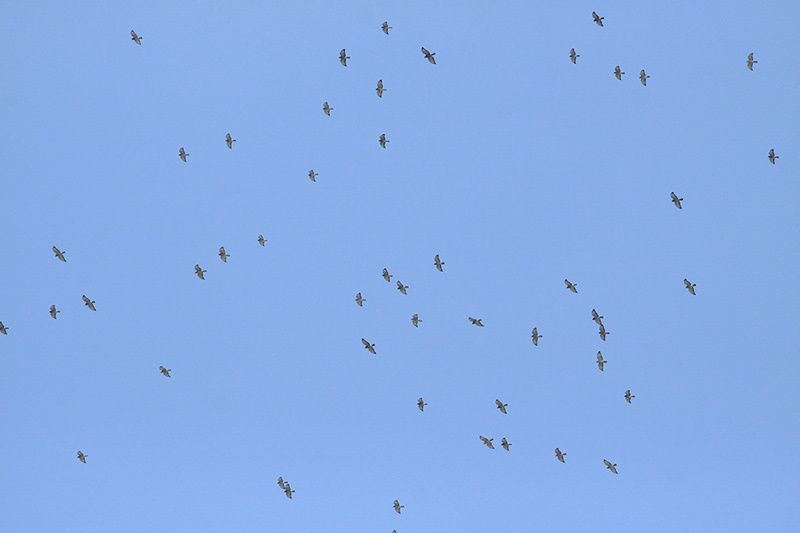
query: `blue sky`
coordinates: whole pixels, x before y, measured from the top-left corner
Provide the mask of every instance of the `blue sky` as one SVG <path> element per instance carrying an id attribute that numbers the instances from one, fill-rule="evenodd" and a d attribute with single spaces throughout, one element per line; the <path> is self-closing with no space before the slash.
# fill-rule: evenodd
<path id="1" fill-rule="evenodd" d="M 0 22 L 5 71 L 2 80 L 0 318 L 11 330 L 0 338 L 0 455 L 0 530 L 12 532 L 205 531 L 377 532 L 560 531 L 788 531 L 800 529 L 797 330 L 798 272 L 798 59 L 795 50 L 797 2 L 660 2 L 478 3 L 409 1 L 405 2 L 42 2 L 6 3 Z M 477 436 L 508 437 L 512 451 L 483 448 Z M 599 310 L 611 335 L 602 344 L 589 312 Z M 297 491 L 290 502 L 274 482 L 281 474 Z M 535 349 L 528 334 L 535 324 L 544 338 Z M 362 349 L 361 336 L 377 344 L 377 357 Z M 424 61 L 420 45 L 437 53 L 435 66 Z M 618 463 L 618 477 L 604 470 L 603 457 Z M 67 251 L 67 264 L 52 257 L 53 244 Z M 668 200 L 672 190 L 685 199 L 680 212 Z M 97 301 L 95 314 L 82 306 L 82 293 Z M 608 362 L 603 374 L 594 365 L 599 348 Z M 684 276 L 697 283 L 697 297 L 683 289 Z M 225 265 L 215 255 L 221 244 L 232 255 Z M 193 276 L 195 262 L 207 269 L 206 282 Z M 604 29 L 592 24 L 592 9 L 606 18 Z M 437 252 L 447 264 L 442 274 L 431 264 Z M 750 50 L 759 62 L 752 73 L 744 65 Z M 645 88 L 636 79 L 641 67 L 652 76 Z M 554 460 L 555 446 L 568 453 L 566 465 Z M 510 405 L 508 416 L 494 408 L 497 397 Z M 343 47 L 351 57 L 346 69 L 336 59 Z M 578 283 L 578 295 L 564 289 L 564 277 Z M 223 144 L 226 131 L 238 140 L 231 152 Z M 406 297 L 395 289 L 396 278 L 411 286 Z M 373 89 L 380 78 L 388 91 L 379 100 Z M 386 266 L 396 276 L 389 285 L 379 275 Z M 131 28 L 144 37 L 142 47 L 129 40 Z M 63 310 L 56 321 L 47 316 L 51 303 Z M 765 157 L 773 146 L 780 157 L 775 167 Z M 430 404 L 422 414 L 414 405 L 420 395 Z M 627 74 L 621 82 L 611 74 L 618 63 Z M 483 329 L 469 325 L 468 315 L 483 318 Z M 84 466 L 74 456 L 79 448 L 90 456 Z M 394 498 L 406 506 L 401 516 L 392 511 Z M 376 141 L 383 132 L 391 142 L 383 151 Z M 171 380 L 158 374 L 159 364 L 172 369 Z M 359 290 L 367 301 L 361 309 L 352 300 Z M 394 27 L 388 37 L 379 30 L 384 19 Z M 574 66 L 567 56 L 573 46 L 581 56 Z M 424 321 L 417 330 L 409 322 L 413 312 Z M 637 396 L 629 406 L 622 397 L 627 388 Z M 186 164 L 176 156 L 182 145 L 190 155 Z"/>

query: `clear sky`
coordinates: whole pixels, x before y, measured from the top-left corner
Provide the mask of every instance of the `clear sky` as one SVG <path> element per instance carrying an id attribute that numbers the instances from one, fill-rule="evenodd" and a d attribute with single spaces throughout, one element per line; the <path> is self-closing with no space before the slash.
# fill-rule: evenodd
<path id="1" fill-rule="evenodd" d="M 442 2 L 286 2 L 3 2 L 0 155 L 0 320 L 11 329 L 0 340 L 0 532 L 373 532 L 798 531 L 800 494 L 800 363 L 797 352 L 800 65 L 796 51 L 800 4 L 794 1 Z M 511 452 L 483 447 L 478 435 L 509 439 Z M 601 343 L 589 312 L 596 307 L 611 334 Z M 280 474 L 297 490 L 290 502 L 275 484 Z M 420 46 L 436 52 L 437 65 L 425 62 Z M 670 204 L 670 190 L 684 198 L 682 211 Z M 377 357 L 362 348 L 361 336 L 376 344 Z M 53 258 L 52 245 L 67 251 L 65 264 Z M 602 374 L 594 363 L 598 349 L 608 362 Z M 82 293 L 96 301 L 96 313 L 82 306 Z M 529 340 L 534 324 L 543 336 L 537 348 Z M 684 276 L 698 285 L 695 297 L 682 286 Z M 751 73 L 744 62 L 751 50 L 759 61 Z M 618 464 L 617 477 L 603 467 L 604 457 Z M 351 56 L 346 69 L 337 62 L 341 47 Z M 195 262 L 207 269 L 205 282 L 194 276 Z M 231 256 L 226 265 L 215 254 L 222 244 Z M 437 252 L 446 263 L 442 274 L 432 267 Z M 605 17 L 603 29 L 592 23 L 592 9 Z M 497 397 L 510 405 L 507 416 L 495 409 Z M 223 142 L 227 131 L 238 140 L 231 152 Z M 641 67 L 651 75 L 646 88 L 637 80 Z M 379 275 L 385 266 L 396 276 L 389 285 Z M 411 286 L 405 297 L 393 285 L 398 279 Z M 566 291 L 564 277 L 578 283 L 578 294 Z M 131 28 L 144 37 L 142 47 L 130 41 Z M 565 465 L 554 460 L 556 446 L 567 453 Z M 51 303 L 63 311 L 55 321 L 47 315 Z M 581 55 L 576 66 L 567 58 L 571 46 Z M 774 167 L 766 158 L 773 146 L 780 157 Z M 381 100 L 374 93 L 379 78 L 387 90 Z M 470 326 L 467 316 L 483 318 L 484 328 Z M 362 309 L 352 301 L 359 290 L 367 300 Z M 406 506 L 400 516 L 391 509 L 394 498 Z M 626 74 L 621 82 L 611 74 L 618 63 Z M 379 30 L 384 19 L 394 27 L 388 37 Z M 423 414 L 415 406 L 420 395 L 429 403 Z M 413 312 L 424 321 L 417 330 L 409 322 Z M 159 364 L 173 370 L 169 380 L 158 373 Z M 186 164 L 176 154 L 182 145 L 190 155 Z"/>

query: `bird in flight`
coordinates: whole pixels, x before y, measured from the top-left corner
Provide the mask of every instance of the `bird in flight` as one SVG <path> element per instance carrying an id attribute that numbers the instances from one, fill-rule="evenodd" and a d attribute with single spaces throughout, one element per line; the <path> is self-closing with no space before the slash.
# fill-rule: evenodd
<path id="1" fill-rule="evenodd" d="M 503 402 L 496 398 L 495 402 L 498 409 L 502 414 L 507 414 L 507 410 L 508 404 L 504 404 Z"/>
<path id="2" fill-rule="evenodd" d="M 484 324 L 482 323 L 482 319 L 476 319 L 472 317 L 468 317 L 469 320 L 473 325 L 481 327 L 484 327 Z"/>
<path id="3" fill-rule="evenodd" d="M 592 15 L 594 21 L 598 26 L 603 27 L 604 25 L 603 23 L 604 17 L 601 17 L 594 11 L 593 10 Z"/>
<path id="4" fill-rule="evenodd" d="M 389 141 L 386 137 L 385 133 L 382 133 L 379 138 L 379 143 L 381 147 L 385 149 L 386 147 L 386 145 Z"/>
<path id="5" fill-rule="evenodd" d="M 670 195 L 672 203 L 679 209 L 682 209 L 682 204 L 680 203 L 684 200 L 683 198 L 679 198 L 674 192 L 671 192 Z"/>
<path id="6" fill-rule="evenodd" d="M 754 59 L 754 53 L 750 52 L 747 57 L 747 68 L 752 71 L 753 71 L 753 65 L 757 63 L 758 63 L 758 61 Z"/>
<path id="7" fill-rule="evenodd" d="M 603 459 L 603 461 L 606 466 L 606 468 L 615 474 L 618 474 L 617 468 L 616 470 L 617 465 L 616 463 L 612 463 L 605 459 Z"/>
<path id="8" fill-rule="evenodd" d="M 779 156 L 775 154 L 775 152 L 774 148 L 771 148 L 768 153 L 768 158 L 770 162 L 774 165 L 776 163 L 776 159 L 779 159 Z"/>
<path id="9" fill-rule="evenodd" d="M 377 95 L 382 98 L 383 92 L 385 91 L 382 79 L 379 79 L 377 83 L 376 90 Z"/>
<path id="10" fill-rule="evenodd" d="M 635 395 L 632 395 L 630 390 L 629 389 L 625 391 L 624 397 L 625 399 L 630 405 L 632 397 L 633 398 L 635 398 Z"/>
<path id="11" fill-rule="evenodd" d="M 51 304 L 49 312 L 50 316 L 54 319 L 57 319 L 57 314 L 60 313 L 60 310 L 57 310 L 56 306 Z"/>
<path id="12" fill-rule="evenodd" d="M 414 327 L 418 327 L 418 325 L 422 322 L 421 318 L 420 320 L 417 313 L 414 313 L 411 318 L 411 323 L 412 323 Z"/>
<path id="13" fill-rule="evenodd" d="M 195 273 L 200 280 L 205 280 L 204 275 L 207 271 L 202 269 L 197 263 L 194 267 Z"/>
<path id="14" fill-rule="evenodd" d="M 504 436 L 501 441 L 501 447 L 503 448 L 507 451 L 509 451 L 511 445 L 512 445 Z"/>
<path id="15" fill-rule="evenodd" d="M 180 147 L 179 152 L 178 154 L 180 159 L 184 162 L 188 161 L 187 160 L 187 158 L 190 154 L 186 153 L 184 147 Z"/>
<path id="16" fill-rule="evenodd" d="M 389 25 L 388 21 L 384 21 L 381 26 L 381 30 L 387 35 L 389 35 L 389 30 L 393 27 Z"/>
<path id="17" fill-rule="evenodd" d="M 7 333 L 10 328 L 9 328 L 6 326 L 0 321 L 0 333 L 4 335 L 5 335 L 9 334 Z"/>
<path id="18" fill-rule="evenodd" d="M 421 396 L 418 400 L 417 405 L 420 411 L 424 412 L 424 407 L 429 404 L 427 404 Z"/>
<path id="19" fill-rule="evenodd" d="M 406 295 L 407 295 L 407 290 L 410 286 L 404 285 L 400 280 L 396 281 L 397 288 L 400 292 L 401 294 Z"/>
<path id="20" fill-rule="evenodd" d="M 77 457 L 79 461 L 85 464 L 86 462 L 86 458 L 89 456 L 80 451 L 80 449 L 77 453 Z"/>
<path id="21" fill-rule="evenodd" d="M 376 344 L 371 344 L 370 342 L 363 338 L 362 337 L 361 341 L 364 346 L 370 353 L 374 355 L 376 354 L 375 345 Z"/>
<path id="22" fill-rule="evenodd" d="M 318 175 L 319 174 L 312 169 L 308 171 L 308 177 L 312 182 L 316 182 L 316 178 Z"/>
<path id="23" fill-rule="evenodd" d="M 226 252 L 226 251 L 223 245 L 219 249 L 218 254 L 222 262 L 227 263 L 227 258 L 231 256 Z"/>
<path id="24" fill-rule="evenodd" d="M 159 366 L 159 370 L 161 374 L 168 378 L 169 378 L 172 376 L 170 375 L 171 369 L 168 369 L 163 366 Z"/>
<path id="25" fill-rule="evenodd" d="M 443 267 L 445 264 L 445 262 L 442 262 L 438 254 L 436 254 L 434 258 L 434 264 L 437 270 L 441 272 L 443 272 Z"/>
<path id="26" fill-rule="evenodd" d="M 95 305 L 95 301 L 89 299 L 87 296 L 83 295 L 82 298 L 84 303 L 90 310 L 95 311 L 96 311 Z"/>
<path id="27" fill-rule="evenodd" d="M 131 36 L 131 40 L 135 42 L 138 46 L 142 44 L 142 37 L 137 34 L 134 30 L 131 30 L 130 34 Z"/>
<path id="28" fill-rule="evenodd" d="M 286 495 L 289 499 L 292 499 L 292 494 L 295 492 L 291 487 L 289 482 L 285 482 L 284 491 Z"/>
<path id="29" fill-rule="evenodd" d="M 285 489 L 285 482 L 282 477 L 283 476 L 279 476 L 277 480 L 277 482 L 278 486 L 282 489 Z"/>
<path id="30" fill-rule="evenodd" d="M 602 323 L 599 328 L 599 335 L 602 341 L 606 341 L 606 336 L 611 333 L 610 332 L 606 330 L 604 325 Z"/>
<path id="31" fill-rule="evenodd" d="M 567 454 L 563 452 L 558 448 L 556 448 L 555 451 L 555 455 L 558 461 L 565 463 L 565 459 L 564 458 Z"/>
<path id="32" fill-rule="evenodd" d="M 649 79 L 651 75 L 647 75 L 644 69 L 643 68 L 640 72 L 639 78 L 642 85 L 645 86 L 647 85 L 647 79 Z"/>
<path id="33" fill-rule="evenodd" d="M 396 498 L 393 503 L 393 507 L 396 513 L 400 514 L 401 513 L 401 509 L 404 508 L 404 505 L 400 505 L 400 503 Z"/>
<path id="34" fill-rule="evenodd" d="M 622 76 L 626 73 L 623 71 L 621 71 L 621 69 L 619 65 L 617 65 L 614 70 L 614 74 L 615 76 L 618 80 L 622 80 Z"/>
<path id="35" fill-rule="evenodd" d="M 695 295 L 696 295 L 696 291 L 695 290 L 696 284 L 692 283 L 687 279 L 685 278 L 683 281 L 686 288 L 690 294 Z"/>
<path id="36" fill-rule="evenodd" d="M 484 445 L 491 449 L 495 449 L 493 443 L 493 438 L 487 438 L 481 435 L 482 436 L 478 436 Z"/>
<path id="37" fill-rule="evenodd" d="M 599 350 L 597 353 L 597 365 L 600 371 L 604 371 L 604 366 L 607 361 L 603 359 L 602 353 Z"/>
<path id="38" fill-rule="evenodd" d="M 593 308 L 591 312 L 592 314 L 592 319 L 596 324 L 601 325 L 602 325 L 602 319 L 604 318 L 603 316 L 598 314 L 596 310 Z"/>
<path id="39" fill-rule="evenodd" d="M 386 280 L 384 281 L 390 282 L 392 276 L 387 269 L 388 268 L 383 268 L 382 275 L 382 277 Z"/>
<path id="40" fill-rule="evenodd" d="M 564 280 L 564 281 L 566 288 L 572 292 L 577 294 L 577 284 L 575 284 L 567 279 Z"/>
<path id="41" fill-rule="evenodd" d="M 339 60 L 342 65 L 346 67 L 347 65 L 347 60 L 351 57 L 346 55 L 346 49 L 343 48 L 340 52 L 339 55 Z"/>
<path id="42" fill-rule="evenodd" d="M 425 47 L 421 47 L 421 50 L 424 55 L 424 56 L 430 63 L 435 65 L 436 61 L 434 57 L 437 53 L 428 51 Z"/>
<path id="43" fill-rule="evenodd" d="M 581 56 L 580 55 L 576 53 L 575 49 L 573 48 L 570 49 L 569 57 L 573 64 L 576 64 L 577 58 Z"/>
<path id="44" fill-rule="evenodd" d="M 367 301 L 362 297 L 362 296 L 361 292 L 358 292 L 355 297 L 355 301 L 356 303 L 359 307 L 363 307 L 363 302 Z"/>
<path id="45" fill-rule="evenodd" d="M 333 109 L 329 104 L 327 101 L 325 101 L 322 108 L 324 113 L 326 116 L 330 116 Z"/>
<path id="46" fill-rule="evenodd" d="M 53 245 L 52 250 L 54 253 L 56 258 L 63 262 L 66 262 L 65 255 L 66 251 L 62 251 L 58 249 L 55 245 L 54 247 Z"/>
<path id="47" fill-rule="evenodd" d="M 226 144 L 229 149 L 232 149 L 233 143 L 237 141 L 236 139 L 233 139 L 230 133 L 226 133 L 226 139 L 225 137 Z"/>
<path id="48" fill-rule="evenodd" d="M 257 241 L 263 247 L 265 246 L 266 240 L 262 234 L 259 234 Z"/>
<path id="49" fill-rule="evenodd" d="M 532 330 L 531 335 L 532 341 L 534 345 L 534 346 L 538 346 L 538 343 L 539 339 L 543 337 L 539 335 L 538 330 L 535 326 Z"/>

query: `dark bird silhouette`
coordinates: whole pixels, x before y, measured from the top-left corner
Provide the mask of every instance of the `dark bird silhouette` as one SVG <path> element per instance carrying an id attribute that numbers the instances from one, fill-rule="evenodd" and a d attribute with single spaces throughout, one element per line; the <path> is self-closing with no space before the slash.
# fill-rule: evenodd
<path id="1" fill-rule="evenodd" d="M 425 47 L 422 47 L 421 50 L 424 55 L 424 56 L 430 63 L 435 65 L 436 61 L 435 57 L 434 57 L 437 53 L 428 51 Z"/>
<path id="2" fill-rule="evenodd" d="M 555 448 L 555 453 L 557 460 L 563 463 L 565 463 L 565 458 L 567 454 L 563 452 L 558 448 Z"/>
<path id="3" fill-rule="evenodd" d="M 339 55 L 339 60 L 342 65 L 346 67 L 347 65 L 347 60 L 351 57 L 346 55 L 346 49 L 343 48 L 340 52 Z"/>
<path id="4" fill-rule="evenodd" d="M 417 406 L 419 409 L 419 410 L 424 412 L 424 407 L 428 405 L 423 399 L 421 396 L 418 400 L 417 405 Z"/>
<path id="5" fill-rule="evenodd" d="M 382 79 L 379 79 L 377 83 L 376 90 L 377 95 L 382 98 L 383 92 L 385 91 Z"/>
<path id="6" fill-rule="evenodd" d="M 618 474 L 617 468 L 616 470 L 617 465 L 616 463 L 612 463 L 605 459 L 603 459 L 603 461 L 606 466 L 606 468 L 615 474 Z"/>
<path id="7" fill-rule="evenodd" d="M 259 234 L 257 241 L 263 247 L 265 246 L 266 240 L 262 234 Z"/>
<path id="8" fill-rule="evenodd" d="M 171 369 L 168 369 L 163 366 L 159 366 L 159 370 L 162 375 L 168 378 L 171 378 L 170 371 L 171 373 Z"/>
<path id="9" fill-rule="evenodd" d="M 382 277 L 386 280 L 384 281 L 390 282 L 392 277 L 387 268 L 383 268 L 382 275 Z"/>
<path id="10" fill-rule="evenodd" d="M 473 325 L 481 327 L 484 327 L 484 324 L 482 323 L 482 319 L 476 319 L 472 317 L 468 317 L 468 319 Z"/>
<path id="11" fill-rule="evenodd" d="M 607 362 L 607 361 L 603 359 L 602 353 L 599 350 L 597 353 L 597 365 L 600 371 L 604 371 L 604 366 Z"/>
<path id="12" fill-rule="evenodd" d="M 498 409 L 502 414 L 507 414 L 507 410 L 508 404 L 503 403 L 503 402 L 496 398 L 495 402 Z"/>
<path id="13" fill-rule="evenodd" d="M 381 30 L 387 35 L 389 35 L 389 30 L 393 27 L 389 25 L 388 21 L 384 21 L 381 26 Z"/>
<path id="14" fill-rule="evenodd" d="M 316 178 L 318 175 L 319 174 L 312 169 L 308 171 L 308 177 L 312 182 L 316 182 Z"/>
<path id="15" fill-rule="evenodd" d="M 95 311 L 96 311 L 95 305 L 95 301 L 89 299 L 87 296 L 83 295 L 82 298 L 85 306 L 87 306 L 90 310 Z"/>
<path id="16" fill-rule="evenodd" d="M 754 53 L 750 52 L 747 57 L 747 68 L 752 71 L 753 71 L 753 65 L 758 63 L 758 61 L 754 59 Z"/>
<path id="17" fill-rule="evenodd" d="M 57 314 L 61 312 L 60 311 L 59 309 L 58 311 L 55 305 L 51 305 L 49 311 L 50 316 L 54 319 L 57 319 Z"/>
<path id="18" fill-rule="evenodd" d="M 683 198 L 679 198 L 674 192 L 671 192 L 670 195 L 672 203 L 674 204 L 676 208 L 681 209 L 682 209 L 682 204 L 680 203 L 684 200 Z"/>
<path id="19" fill-rule="evenodd" d="M 599 328 L 599 335 L 602 341 L 605 341 L 607 335 L 611 333 L 605 329 L 605 327 L 602 323 Z"/>
<path id="20" fill-rule="evenodd" d="M 615 77 L 619 80 L 622 80 L 622 76 L 626 73 L 623 71 L 621 71 L 621 69 L 619 65 L 618 64 L 615 68 L 614 73 Z"/>
<path id="21" fill-rule="evenodd" d="M 376 354 L 375 345 L 376 344 L 372 344 L 368 341 L 362 337 L 361 341 L 364 346 L 364 348 L 368 350 L 372 355 Z"/>
<path id="22" fill-rule="evenodd" d="M 396 498 L 393 503 L 393 507 L 396 513 L 400 514 L 402 509 L 406 506 L 400 504 L 399 502 Z"/>
<path id="23" fill-rule="evenodd" d="M 88 457 L 89 456 L 83 453 L 83 452 L 79 450 L 77 453 L 77 457 L 79 461 L 85 464 Z"/>
<path id="24" fill-rule="evenodd" d="M 195 273 L 200 280 L 205 280 L 204 275 L 207 271 L 202 269 L 197 263 L 194 267 Z"/>
<path id="25" fill-rule="evenodd" d="M 538 330 L 535 326 L 532 330 L 531 335 L 532 341 L 534 345 L 534 346 L 538 346 L 538 340 L 544 336 L 539 335 Z"/>
<path id="26" fill-rule="evenodd" d="M 407 295 L 407 290 L 410 286 L 404 285 L 399 279 L 396 283 L 397 287 L 401 294 L 406 295 Z"/>
<path id="27" fill-rule="evenodd" d="M 184 162 L 186 162 L 187 158 L 190 154 L 185 151 L 184 147 L 180 147 L 179 152 L 178 154 L 180 159 Z"/>
<path id="28" fill-rule="evenodd" d="M 690 294 L 695 295 L 696 295 L 696 289 L 695 291 L 696 284 L 692 283 L 687 279 L 685 278 L 683 281 L 686 288 Z"/>
<path id="29" fill-rule="evenodd" d="M 640 72 L 639 78 L 642 85 L 645 86 L 647 85 L 647 79 L 649 79 L 651 75 L 647 75 L 644 69 L 643 68 Z"/>
<path id="30" fill-rule="evenodd" d="M 237 140 L 232 138 L 230 133 L 226 133 L 226 139 L 225 137 L 226 144 L 229 149 L 232 149 L 233 143 L 237 141 Z"/>
<path id="31" fill-rule="evenodd" d="M 382 133 L 379 138 L 379 143 L 381 147 L 385 149 L 386 147 L 386 145 L 389 141 L 384 133 Z"/>
<path id="32" fill-rule="evenodd" d="M 131 36 L 131 40 L 135 42 L 138 46 L 142 44 L 142 37 L 137 34 L 134 30 L 131 30 L 130 34 Z"/>
<path id="33" fill-rule="evenodd" d="M 598 325 L 602 325 L 602 319 L 604 318 L 603 316 L 598 314 L 596 310 L 593 308 L 591 312 L 592 316 L 592 320 Z"/>
<path id="34" fill-rule="evenodd" d="M 768 153 L 768 158 L 770 162 L 774 165 L 775 164 L 777 159 L 779 159 L 779 156 L 775 154 L 775 149 L 771 148 Z"/>
<path id="35" fill-rule="evenodd" d="M 0 321 L 0 334 L 6 335 L 8 334 L 8 330 L 11 329 L 6 326 Z"/>
<path id="36" fill-rule="evenodd" d="M 509 451 L 511 445 L 512 445 L 504 436 L 501 440 L 501 447 L 506 450 L 504 451 Z"/>
<path id="37" fill-rule="evenodd" d="M 577 284 L 572 283 L 572 282 L 567 279 L 564 280 L 564 281 L 566 288 L 572 292 L 577 294 Z"/>
<path id="38" fill-rule="evenodd" d="M 576 53 L 575 49 L 571 47 L 569 55 L 570 59 L 573 64 L 576 64 L 577 58 L 581 56 L 580 55 Z"/>
<path id="39" fill-rule="evenodd" d="M 479 437 L 483 444 L 489 448 L 491 449 L 495 449 L 493 443 L 493 438 L 487 438 L 481 435 L 480 437 Z"/>
<path id="40" fill-rule="evenodd" d="M 361 292 L 358 292 L 355 297 L 355 301 L 356 303 L 359 307 L 363 307 L 363 302 L 367 301 L 362 297 L 362 296 Z"/>
<path id="41" fill-rule="evenodd" d="M 411 318 L 411 322 L 414 327 L 418 327 L 421 322 L 422 324 L 422 322 L 421 318 L 420 320 L 417 313 L 414 313 Z"/>
<path id="42" fill-rule="evenodd" d="M 231 256 L 226 252 L 224 246 L 221 246 L 218 251 L 218 254 L 222 262 L 227 263 L 227 258 Z"/>
<path id="43" fill-rule="evenodd" d="M 443 272 L 443 267 L 445 263 L 441 261 L 439 256 L 437 253 L 434 258 L 434 264 L 437 270 L 441 272 Z"/>
<path id="44" fill-rule="evenodd" d="M 604 25 L 603 23 L 604 17 L 601 17 L 594 11 L 593 10 L 592 15 L 594 21 L 598 26 L 603 27 Z"/>
<path id="45" fill-rule="evenodd" d="M 327 101 L 325 101 L 322 108 L 325 115 L 327 116 L 331 116 L 331 112 L 333 109 L 329 104 Z"/>
<path id="46" fill-rule="evenodd" d="M 58 249 L 55 245 L 54 247 L 53 245 L 52 250 L 54 253 L 56 258 L 63 262 L 67 262 L 66 261 L 65 257 L 66 251 L 62 251 Z"/>
<path id="47" fill-rule="evenodd" d="M 632 395 L 630 390 L 629 389 L 625 391 L 624 397 L 625 399 L 630 405 L 632 397 L 633 398 L 635 398 L 635 395 Z"/>

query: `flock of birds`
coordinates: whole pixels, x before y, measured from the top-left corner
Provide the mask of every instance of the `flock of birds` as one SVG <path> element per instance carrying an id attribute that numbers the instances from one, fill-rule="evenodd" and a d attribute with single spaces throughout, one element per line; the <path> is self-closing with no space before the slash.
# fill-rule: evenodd
<path id="1" fill-rule="evenodd" d="M 602 315 L 592 308 L 591 319 L 598 327 L 598 333 L 602 342 L 610 333 L 605 327 Z M 281 475 L 276 483 L 290 500 L 295 491 Z M 423 56 L 431 65 L 436 65 L 436 54 L 421 46 Z M 376 344 L 362 337 L 363 348 L 373 355 L 377 355 Z M 684 198 L 680 197 L 674 192 L 670 192 L 671 201 L 677 209 L 682 209 Z M 532 345 L 537 346 L 543 337 L 535 326 L 531 330 Z M 601 373 L 607 363 L 601 351 L 597 351 L 596 364 Z M 52 250 L 57 260 L 67 263 L 65 252 L 53 245 Z M 440 272 L 444 272 L 444 262 L 437 253 L 433 259 L 433 266 Z M 495 403 L 500 413 L 507 416 L 509 405 L 496 398 Z M 223 245 L 218 248 L 218 256 L 223 263 L 227 263 L 230 256 Z M 494 438 L 479 435 L 480 442 L 490 449 L 494 449 Z M 96 311 L 95 301 L 82 294 L 83 304 L 91 311 Z M 683 282 L 687 291 L 692 295 L 696 295 L 696 285 L 684 277 Z M 399 280 L 395 280 L 396 288 L 402 295 L 406 295 L 410 287 Z M 608 470 L 614 474 L 618 474 L 617 464 L 603 458 L 603 463 Z M 345 68 L 350 57 L 345 48 L 339 52 L 339 61 Z M 751 51 L 746 58 L 746 67 L 752 71 L 754 65 L 758 63 Z M 201 280 L 205 280 L 206 271 L 198 264 L 194 264 L 195 275 Z M 565 463 L 566 453 L 556 446 L 554 453 L 557 461 Z M 592 18 L 597 27 L 604 27 L 604 18 L 593 11 Z M 377 81 L 376 95 L 381 99 L 386 90 L 381 79 Z M 577 284 L 565 278 L 564 283 L 567 290 L 577 294 Z M 358 307 L 363 307 L 366 300 L 360 291 L 355 294 L 355 302 Z M 647 86 L 647 80 L 651 77 L 642 68 L 638 77 L 643 86 Z M 224 138 L 228 149 L 233 149 L 233 144 L 237 141 L 228 132 Z M 181 146 L 178 152 L 179 159 L 184 162 L 188 161 L 189 153 Z M 779 157 L 771 147 L 767 156 L 770 163 L 774 165 Z M 416 329 L 423 321 L 416 312 L 411 317 L 411 323 Z M 334 108 L 326 100 L 322 108 L 325 116 L 330 116 Z M 482 319 L 469 316 L 468 321 L 476 327 L 484 327 Z M 142 45 L 143 37 L 131 30 L 130 35 L 135 44 Z M 569 52 L 570 61 L 575 65 L 580 55 L 572 47 Z M 384 267 L 381 274 L 386 283 L 391 283 L 393 275 Z M 378 139 L 379 146 L 385 149 L 390 140 L 382 133 Z M 49 311 L 51 317 L 56 320 L 61 312 L 55 305 L 51 305 Z M 622 396 L 629 405 L 635 395 L 628 388 Z M 620 81 L 625 73 L 618 64 L 612 73 Z M 502 437 L 500 446 L 506 451 L 510 451 L 511 444 L 506 437 Z M 158 371 L 166 378 L 171 378 L 171 370 L 161 365 Z M 418 410 L 423 413 L 427 404 L 421 396 L 417 401 Z M 393 503 L 393 510 L 399 514 L 404 507 L 396 498 Z M 382 32 L 388 36 L 392 28 L 386 20 L 381 26 Z M 76 458 L 82 463 L 86 463 L 88 455 L 79 450 Z M 308 179 L 315 183 L 318 173 L 312 169 L 308 171 Z M 0 334 L 7 335 L 10 328 L 0 321 Z M 260 233 L 257 239 L 258 244 L 264 248 L 267 241 Z"/>

